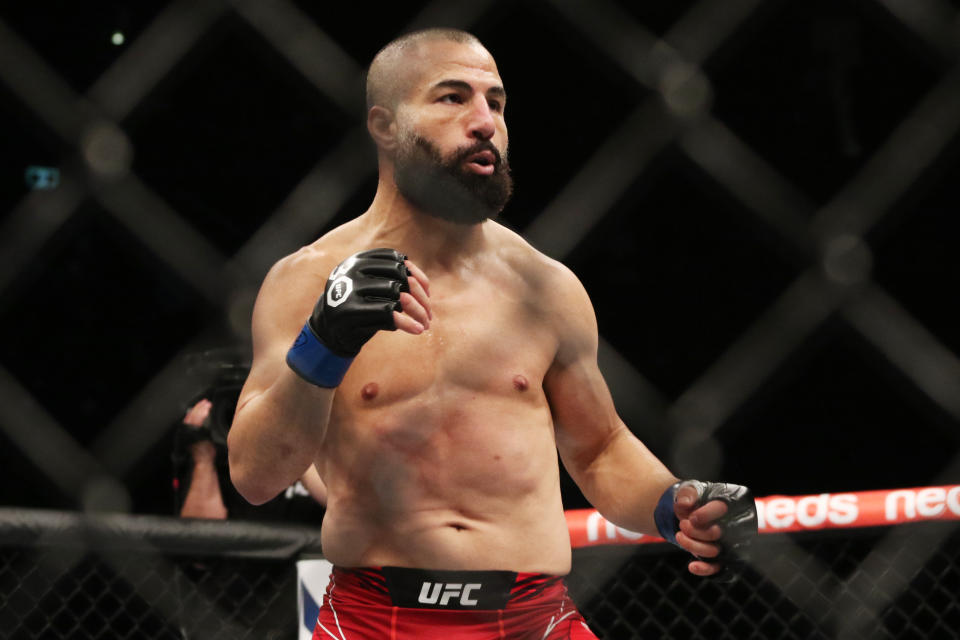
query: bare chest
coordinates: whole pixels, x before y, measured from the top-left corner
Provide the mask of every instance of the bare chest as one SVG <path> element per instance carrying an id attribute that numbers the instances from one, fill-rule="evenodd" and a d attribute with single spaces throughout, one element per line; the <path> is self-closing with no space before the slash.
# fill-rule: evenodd
<path id="1" fill-rule="evenodd" d="M 445 286 L 434 286 L 432 299 L 433 319 L 429 330 L 420 335 L 380 331 L 365 347 L 354 363 L 340 391 L 352 405 L 370 408 L 430 395 L 455 395 L 459 393 L 522 398 L 542 393 L 542 380 L 552 361 L 556 348 L 556 338 L 522 295 L 512 290 L 505 290 L 488 281 L 469 283 L 451 281 Z"/>
<path id="2" fill-rule="evenodd" d="M 542 383 L 556 353 L 556 337 L 531 304 L 513 290 L 484 281 L 465 283 L 430 283 L 434 316 L 430 330 L 420 335 L 381 331 L 365 345 L 336 393 L 325 450 L 332 464 L 348 478 L 341 484 L 368 502 L 375 493 L 372 486 L 390 486 L 392 505 L 455 504 L 479 490 L 485 497 L 524 496 L 540 491 L 556 460 L 549 409 Z M 327 468 L 336 491 L 340 486 Z"/>

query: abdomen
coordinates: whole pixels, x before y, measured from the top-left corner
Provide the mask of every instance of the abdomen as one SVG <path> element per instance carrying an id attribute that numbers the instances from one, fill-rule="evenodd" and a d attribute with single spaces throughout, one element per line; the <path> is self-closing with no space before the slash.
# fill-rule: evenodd
<path id="1" fill-rule="evenodd" d="M 497 568 L 564 573 L 569 567 L 569 541 L 560 499 L 558 465 L 549 411 L 545 402 L 528 402 L 449 387 L 369 410 L 340 407 L 331 418 L 321 469 L 331 495 L 324 527 L 324 548 L 332 560 L 369 565 L 394 564 L 440 568 Z"/>

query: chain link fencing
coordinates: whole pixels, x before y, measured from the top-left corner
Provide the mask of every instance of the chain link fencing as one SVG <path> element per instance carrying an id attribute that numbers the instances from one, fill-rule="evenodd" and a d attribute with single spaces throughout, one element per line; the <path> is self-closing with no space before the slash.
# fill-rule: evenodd
<path id="1" fill-rule="evenodd" d="M 84 516 L 73 513 L 3 509 L 0 518 L 0 636 L 12 639 L 184 639 L 246 638 L 275 640 L 297 638 L 297 575 L 294 561 L 299 555 L 319 552 L 319 530 L 300 527 L 270 526 L 245 522 L 194 522 L 163 517 L 127 516 Z"/>
<path id="2" fill-rule="evenodd" d="M 296 638 L 296 572 L 288 562 L 225 558 L 166 556 L 161 559 L 131 551 L 113 559 L 94 552 L 66 558 L 60 550 L 4 549 L 0 554 L 0 571 L 4 607 L 0 617 L 6 638 L 34 639 L 125 638 L 175 639 L 188 638 Z"/>
<path id="3" fill-rule="evenodd" d="M 0 628 L 9 640 L 154 639 L 236 639 L 293 640 L 298 637 L 297 574 L 294 561 L 305 553 L 315 555 L 319 548 L 314 531 L 243 523 L 211 523 L 207 528 L 179 520 L 122 516 L 79 518 L 74 515 L 6 510 L 0 516 Z M 877 563 L 864 566 L 887 533 L 880 529 L 763 535 L 751 550 L 750 563 L 732 570 L 732 581 L 703 580 L 686 572 L 687 555 L 667 545 L 612 545 L 575 549 L 573 570 L 566 580 L 572 596 L 594 631 L 605 639 L 838 638 L 952 638 L 960 624 L 960 533 L 949 523 L 902 524 L 898 546 L 884 548 Z M 900 579 L 905 586 L 877 609 L 872 601 L 888 581 L 885 573 L 911 567 Z M 840 590 L 836 602 L 826 602 L 836 580 L 855 580 L 856 588 Z M 765 575 L 780 576 L 775 583 Z M 762 574 L 750 567 L 765 567 Z"/>
<path id="4" fill-rule="evenodd" d="M 673 639 L 766 638 L 815 639 L 953 638 L 960 620 L 957 585 L 960 578 L 960 537 L 952 526 L 923 524 L 904 526 L 911 531 L 898 548 L 884 550 L 881 564 L 865 571 L 859 567 L 885 535 L 883 531 L 873 530 L 762 536 L 751 552 L 750 566 L 738 568 L 736 580 L 730 584 L 698 579 L 686 572 L 686 555 L 676 550 L 612 547 L 579 550 L 567 585 L 591 626 L 610 639 L 669 638 Z M 872 609 L 871 595 L 883 589 L 884 573 L 902 565 L 914 567 L 903 579 L 907 588 L 891 596 L 878 611 Z M 830 602 L 827 595 L 835 590 L 831 580 L 845 580 L 855 576 L 858 588 L 840 591 L 836 602 Z M 930 543 L 939 543 L 932 557 L 925 552 Z M 945 541 L 940 535 L 945 528 L 953 531 Z M 618 566 L 615 575 L 608 577 L 609 566 Z M 775 581 L 764 577 L 770 574 L 781 576 Z M 762 574 L 750 567 L 764 567 Z M 824 580 L 825 567 L 831 579 Z"/>

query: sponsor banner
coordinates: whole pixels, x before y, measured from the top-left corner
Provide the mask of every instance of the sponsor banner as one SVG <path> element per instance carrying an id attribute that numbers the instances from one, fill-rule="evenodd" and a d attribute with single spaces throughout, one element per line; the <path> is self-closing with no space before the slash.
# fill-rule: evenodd
<path id="1" fill-rule="evenodd" d="M 919 521 L 942 520 L 960 520 L 960 484 L 914 488 L 793 496 L 770 496 L 756 499 L 760 533 L 770 533 L 845 528 L 885 526 Z M 663 542 L 662 538 L 635 533 L 611 524 L 594 509 L 566 510 L 566 516 L 573 548 L 607 544 L 638 544 Z"/>

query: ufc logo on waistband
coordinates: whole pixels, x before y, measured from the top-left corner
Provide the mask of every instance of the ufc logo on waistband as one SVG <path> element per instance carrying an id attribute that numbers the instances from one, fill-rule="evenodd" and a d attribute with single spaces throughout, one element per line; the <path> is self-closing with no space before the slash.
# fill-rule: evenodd
<path id="1" fill-rule="evenodd" d="M 476 606 L 479 601 L 470 598 L 470 593 L 483 587 L 480 583 L 469 583 L 465 585 L 458 583 L 439 583 L 423 582 L 418 600 L 419 603 L 429 605 L 439 604 L 439 606 L 447 606 L 452 599 L 458 599 L 460 606 Z"/>

